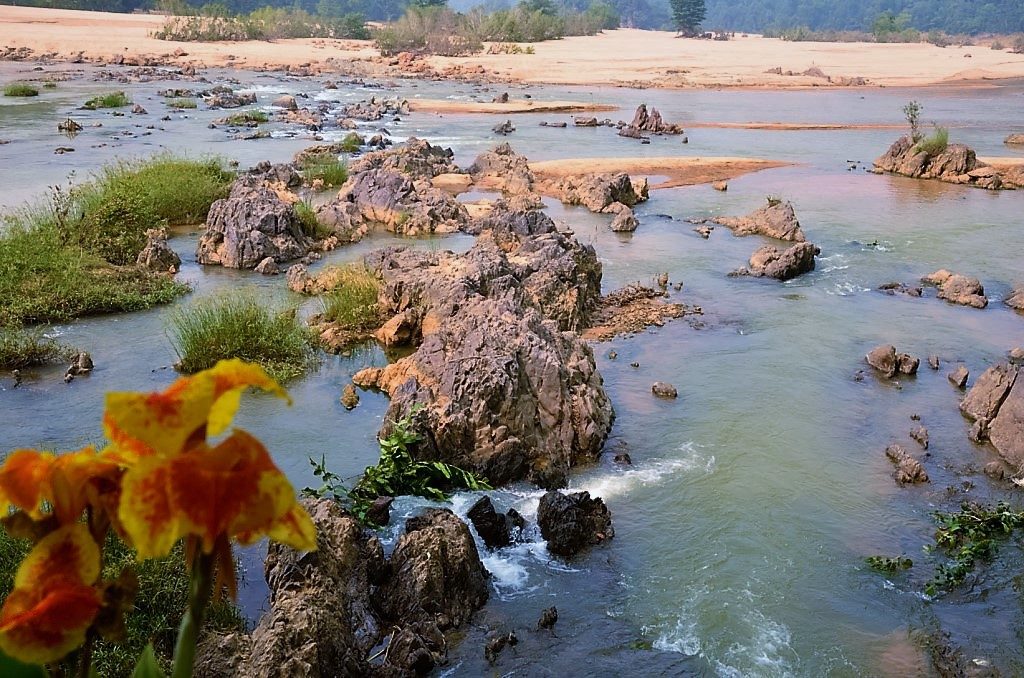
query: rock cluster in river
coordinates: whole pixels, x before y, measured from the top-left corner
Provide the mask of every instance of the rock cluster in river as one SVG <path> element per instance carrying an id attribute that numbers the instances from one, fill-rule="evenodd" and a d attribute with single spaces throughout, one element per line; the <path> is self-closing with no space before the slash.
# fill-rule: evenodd
<path id="1" fill-rule="evenodd" d="M 462 627 L 488 599 L 488 578 L 468 527 L 447 509 L 427 509 L 422 515 L 410 518 L 389 560 L 380 543 L 332 501 L 320 500 L 306 503 L 317 529 L 317 552 L 303 554 L 273 542 L 270 546 L 264 569 L 271 594 L 270 607 L 251 634 L 209 635 L 199 649 L 195 676 L 237 678 L 284 676 L 327 678 L 340 675 L 379 676 L 423 675 L 445 660 L 448 645 L 443 633 Z M 371 651 L 383 640 L 389 647 L 382 661 L 369 662 Z"/>
<path id="2" fill-rule="evenodd" d="M 633 118 L 630 123 L 619 123 L 619 136 L 631 138 L 643 138 L 645 134 L 655 134 L 680 135 L 685 131 L 681 125 L 665 123 L 659 111 L 652 107 L 649 111 L 646 104 L 640 104 L 637 108 Z"/>
<path id="3" fill-rule="evenodd" d="M 886 378 L 893 379 L 897 374 L 910 375 L 916 374 L 921 361 L 907 353 L 897 353 L 897 349 L 891 345 L 880 345 L 869 352 L 865 358 L 868 364 Z"/>
<path id="4" fill-rule="evenodd" d="M 980 281 L 976 278 L 958 274 L 942 269 L 922 278 L 922 282 L 938 287 L 938 297 L 955 304 L 970 306 L 974 308 L 982 309 L 986 307 L 988 302 L 984 292 L 984 288 Z"/>
<path id="5" fill-rule="evenodd" d="M 934 154 L 920 148 L 918 144 L 910 135 L 902 137 L 892 144 L 885 154 L 874 161 L 874 169 L 876 173 L 888 172 L 915 178 L 937 179 L 945 182 L 971 185 L 989 189 L 1012 188 L 1024 188 L 1024 168 L 1015 167 L 1001 171 L 978 160 L 974 150 L 962 144 L 950 144 L 941 152 Z"/>
<path id="6" fill-rule="evenodd" d="M 1022 368 L 1011 361 L 993 366 L 981 374 L 960 405 L 961 412 L 975 423 L 969 436 L 977 442 L 989 440 L 1004 460 L 1018 471 L 1024 470 L 1024 379 L 1021 375 Z"/>

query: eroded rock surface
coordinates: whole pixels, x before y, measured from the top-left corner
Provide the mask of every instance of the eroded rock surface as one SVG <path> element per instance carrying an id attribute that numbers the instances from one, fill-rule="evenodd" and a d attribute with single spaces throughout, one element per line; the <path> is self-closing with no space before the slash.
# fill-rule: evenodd
<path id="1" fill-rule="evenodd" d="M 781 250 L 773 246 L 767 245 L 758 249 L 752 254 L 747 267 L 742 267 L 729 275 L 737 276 L 767 277 L 782 281 L 786 281 L 813 270 L 815 266 L 815 257 L 820 251 L 813 243 L 801 242 L 786 249 Z"/>
<path id="2" fill-rule="evenodd" d="M 542 192 L 552 195 L 566 204 L 586 206 L 591 212 L 607 212 L 614 203 L 620 203 L 630 208 L 648 199 L 648 187 L 645 179 L 635 186 L 628 175 L 622 171 L 618 173 L 569 175 L 544 182 Z"/>
<path id="3" fill-rule="evenodd" d="M 759 209 L 744 217 L 721 217 L 713 219 L 715 223 L 723 225 L 731 229 L 736 236 L 755 235 L 761 235 L 781 240 L 795 242 L 804 242 L 806 239 L 791 203 L 787 201 L 769 205 Z"/>
<path id="4" fill-rule="evenodd" d="M 549 551 L 562 557 L 572 557 L 589 547 L 600 543 L 614 536 L 610 512 L 601 498 L 592 498 L 588 491 L 567 494 L 557 491 L 550 491 L 541 498 L 538 509 L 537 519 L 543 538 L 547 541 Z"/>
<path id="5" fill-rule="evenodd" d="M 920 462 L 909 455 L 903 447 L 897 444 L 888 446 L 885 452 L 887 457 L 896 467 L 893 476 L 898 485 L 901 485 L 929 482 L 929 477 Z"/>
<path id="6" fill-rule="evenodd" d="M 891 379 L 898 374 L 911 375 L 916 374 L 921 361 L 907 353 L 898 353 L 895 347 L 891 345 L 880 345 L 868 353 L 865 358 L 868 364 L 885 377 Z"/>
<path id="7" fill-rule="evenodd" d="M 1023 368 L 1012 362 L 1007 362 L 990 367 L 977 379 L 960 406 L 961 412 L 975 423 L 969 436 L 978 443 L 988 439 L 1006 462 L 1018 472 L 1024 470 L 1024 379 L 1021 375 Z"/>
<path id="8" fill-rule="evenodd" d="M 533 191 L 535 178 L 529 167 L 527 158 L 515 152 L 508 143 L 504 143 L 479 155 L 469 170 L 475 182 L 482 188 L 501 190 L 504 194 L 514 195 Z"/>
<path id="9" fill-rule="evenodd" d="M 1018 311 L 1024 311 L 1024 286 L 1016 289 L 1006 300 L 1005 303 L 1010 307 Z"/>
<path id="10" fill-rule="evenodd" d="M 700 307 L 665 301 L 669 293 L 654 288 L 634 283 L 602 297 L 599 308 L 593 316 L 590 326 L 583 333 L 584 338 L 593 341 L 606 341 L 620 335 L 641 332 L 650 327 L 663 326 L 668 320 L 688 316 L 700 316 L 703 312 Z"/>
<path id="11" fill-rule="evenodd" d="M 888 172 L 915 178 L 930 178 L 952 183 L 972 185 L 990 189 L 1008 188 L 1016 186 L 1014 181 L 1004 182 L 1003 176 L 994 168 L 978 161 L 974 150 L 962 144 L 949 144 L 942 152 L 932 155 L 920 149 L 910 136 L 903 136 L 891 145 L 885 154 L 874 161 L 875 172 Z"/>
<path id="12" fill-rule="evenodd" d="M 137 257 L 137 264 L 151 270 L 163 272 L 177 272 L 181 264 L 181 259 L 169 245 L 167 231 L 163 228 L 151 229 L 146 231 L 146 244 Z"/>

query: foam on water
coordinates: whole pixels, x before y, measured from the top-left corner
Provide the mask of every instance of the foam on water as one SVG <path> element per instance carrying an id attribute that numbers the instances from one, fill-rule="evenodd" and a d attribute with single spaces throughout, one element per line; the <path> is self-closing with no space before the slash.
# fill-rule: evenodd
<path id="1" fill-rule="evenodd" d="M 615 473 L 603 473 L 593 477 L 579 479 L 578 483 L 569 483 L 572 489 L 586 490 L 593 496 L 605 499 L 616 498 L 627 494 L 638 487 L 657 484 L 670 477 L 682 473 L 703 476 L 712 473 L 715 468 L 716 461 L 714 456 L 700 454 L 691 441 L 681 446 L 680 450 L 684 453 L 683 457 L 672 459 L 650 460 Z"/>

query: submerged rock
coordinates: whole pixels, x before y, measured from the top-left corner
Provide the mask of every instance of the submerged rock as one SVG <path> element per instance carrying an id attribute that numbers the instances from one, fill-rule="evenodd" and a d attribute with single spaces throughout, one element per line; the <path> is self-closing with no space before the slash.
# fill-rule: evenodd
<path id="1" fill-rule="evenodd" d="M 614 536 L 610 513 L 603 501 L 599 498 L 591 498 L 589 492 L 582 492 L 567 494 L 557 491 L 548 491 L 540 500 L 537 517 L 542 536 L 547 541 L 549 551 L 562 557 L 573 557 L 590 546 L 598 544 Z"/>
<path id="2" fill-rule="evenodd" d="M 537 624 L 537 629 L 552 629 L 558 620 L 558 612 L 556 606 L 552 606 L 543 610 Z"/>
<path id="3" fill-rule="evenodd" d="M 599 307 L 592 318 L 591 326 L 584 331 L 583 337 L 591 341 L 606 341 L 623 334 L 631 334 L 641 332 L 650 327 L 663 326 L 668 320 L 689 315 L 699 315 L 703 313 L 702 308 L 695 306 L 691 307 L 678 303 L 666 302 L 667 292 L 635 283 L 603 296 Z"/>
<path id="4" fill-rule="evenodd" d="M 756 235 L 761 235 L 781 240 L 795 242 L 804 242 L 806 239 L 791 203 L 787 201 L 775 203 L 759 209 L 744 217 L 721 217 L 713 219 L 715 223 L 723 225 L 731 229 L 736 236 Z"/>
<path id="5" fill-rule="evenodd" d="M 893 444 L 886 448 L 885 454 L 896 467 L 894 478 L 898 485 L 902 485 L 929 482 L 929 477 L 920 462 L 909 455 L 901 445 Z"/>
<path id="6" fill-rule="evenodd" d="M 653 394 L 661 398 L 674 399 L 678 397 L 677 389 L 672 385 L 666 382 L 656 381 L 651 388 Z"/>

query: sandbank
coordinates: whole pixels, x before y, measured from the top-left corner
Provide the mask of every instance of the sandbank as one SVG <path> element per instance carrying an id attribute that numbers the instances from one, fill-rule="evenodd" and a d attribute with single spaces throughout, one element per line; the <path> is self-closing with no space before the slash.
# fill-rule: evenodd
<path id="1" fill-rule="evenodd" d="M 527 113 L 551 113 L 612 111 L 620 109 L 616 106 L 606 104 L 566 101 L 540 101 L 529 99 L 511 100 L 505 103 L 462 100 L 430 99 L 408 99 L 410 110 L 417 112 L 450 113 L 518 114 Z"/>
<path id="2" fill-rule="evenodd" d="M 592 173 L 626 172 L 632 177 L 665 177 L 664 181 L 651 185 L 652 190 L 700 184 L 730 179 L 752 172 L 785 166 L 791 163 L 757 158 L 719 157 L 698 158 L 692 157 L 627 157 L 623 158 L 581 158 L 531 162 L 530 167 L 540 182 L 546 181 L 569 175 Z"/>

